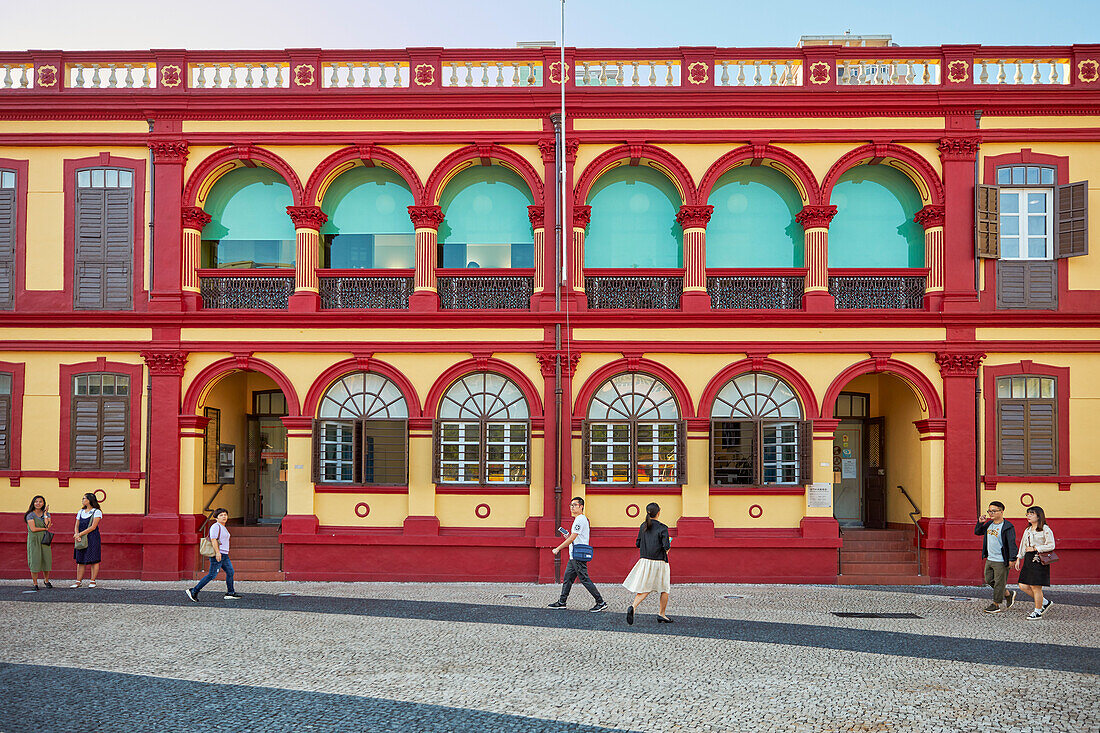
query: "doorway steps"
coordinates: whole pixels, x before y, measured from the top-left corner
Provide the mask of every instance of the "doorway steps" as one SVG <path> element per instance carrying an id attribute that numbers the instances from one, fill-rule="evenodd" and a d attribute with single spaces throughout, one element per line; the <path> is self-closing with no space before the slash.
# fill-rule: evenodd
<path id="1" fill-rule="evenodd" d="M 837 579 L 838 585 L 926 585 L 930 582 L 927 573 L 918 576 L 918 566 L 913 529 L 881 529 L 841 528 L 842 545 L 840 553 L 841 573 Z"/>
<path id="2" fill-rule="evenodd" d="M 279 581 L 286 579 L 281 567 L 281 546 L 279 540 L 279 525 L 230 525 L 230 557 L 234 569 L 235 581 Z M 198 572 L 195 579 L 202 578 L 205 572 Z M 219 573 L 219 578 L 225 577 Z"/>

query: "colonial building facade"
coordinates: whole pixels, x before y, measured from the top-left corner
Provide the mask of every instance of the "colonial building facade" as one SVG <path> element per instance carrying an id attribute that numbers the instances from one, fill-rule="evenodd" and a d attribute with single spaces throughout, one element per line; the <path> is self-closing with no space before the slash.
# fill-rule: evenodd
<path id="1" fill-rule="evenodd" d="M 199 528 L 213 507 L 226 506 L 239 529 L 246 575 L 298 579 L 554 581 L 556 532 L 573 495 L 586 497 L 599 580 L 618 580 L 632 564 L 638 517 L 655 500 L 672 530 L 677 581 L 974 583 L 980 576 L 974 518 L 994 499 L 1020 524 L 1028 506 L 1043 505 L 1060 541 L 1056 582 L 1100 582 L 1099 462 L 1092 411 L 1100 402 L 1100 258 L 1087 247 L 1100 233 L 1087 204 L 1100 204 L 1100 45 L 1056 47 L 875 47 L 587 49 L 560 48 L 0 53 L 0 573 L 23 574 L 24 508 L 40 493 L 65 528 L 85 491 L 103 498 L 104 576 L 178 580 L 197 571 Z M 56 568 L 68 563 L 63 531 L 55 543 Z"/>

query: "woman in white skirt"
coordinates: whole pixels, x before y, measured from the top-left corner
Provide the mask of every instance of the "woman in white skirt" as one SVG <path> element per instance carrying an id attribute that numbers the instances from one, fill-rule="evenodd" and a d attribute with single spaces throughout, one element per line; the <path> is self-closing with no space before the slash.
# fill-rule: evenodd
<path id="1" fill-rule="evenodd" d="M 659 606 L 658 623 L 673 623 L 666 615 L 670 586 L 670 572 L 667 553 L 670 548 L 670 541 L 668 527 L 657 520 L 660 514 L 660 506 L 656 503 L 649 503 L 646 508 L 646 520 L 640 527 L 636 545 L 640 551 L 640 558 L 623 583 L 624 587 L 636 594 L 633 603 L 627 611 L 626 619 L 628 624 L 633 624 L 636 609 L 651 592 L 659 592 L 660 596 Z"/>

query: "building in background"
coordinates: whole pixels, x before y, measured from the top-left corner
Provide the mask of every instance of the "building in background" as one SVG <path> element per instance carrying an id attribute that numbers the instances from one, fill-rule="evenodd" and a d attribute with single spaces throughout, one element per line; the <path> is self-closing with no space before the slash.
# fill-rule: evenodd
<path id="1" fill-rule="evenodd" d="M 809 38 L 793 49 L 571 49 L 556 48 L 2 53 L 0 64 L 0 573 L 22 576 L 26 505 L 41 493 L 64 528 L 85 491 L 104 497 L 104 575 L 155 580 L 194 576 L 200 525 L 213 507 L 226 506 L 244 539 L 233 555 L 240 574 L 251 578 L 553 581 L 555 531 L 572 495 L 584 495 L 597 549 L 594 578 L 616 580 L 630 568 L 641 507 L 656 499 L 673 534 L 678 581 L 960 583 L 979 581 L 974 519 L 995 498 L 1019 524 L 1028 506 L 1043 505 L 1059 537 L 1058 582 L 1100 583 L 1096 490 L 1100 475 L 1091 410 L 1100 395 L 1100 256 L 1089 253 L 1100 170 L 1100 47 L 900 47 Z M 561 83 L 566 83 L 564 248 L 556 247 L 555 126 Z"/>

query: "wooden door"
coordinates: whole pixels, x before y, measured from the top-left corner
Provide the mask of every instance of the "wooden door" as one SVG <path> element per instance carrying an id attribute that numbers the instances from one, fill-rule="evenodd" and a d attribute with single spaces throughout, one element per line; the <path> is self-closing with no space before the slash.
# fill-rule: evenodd
<path id="1" fill-rule="evenodd" d="M 886 475 L 884 417 L 868 418 L 865 422 L 864 437 L 865 441 L 864 454 L 865 468 L 864 473 L 865 515 L 865 526 L 869 528 L 886 528 Z"/>
<path id="2" fill-rule="evenodd" d="M 259 473 L 261 446 L 261 434 L 258 417 L 249 416 L 247 422 L 247 442 L 245 476 L 245 513 L 244 520 L 246 524 L 258 524 L 260 513 L 260 496 Z"/>

